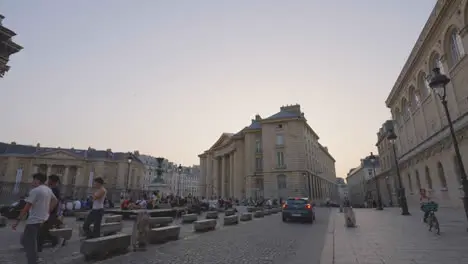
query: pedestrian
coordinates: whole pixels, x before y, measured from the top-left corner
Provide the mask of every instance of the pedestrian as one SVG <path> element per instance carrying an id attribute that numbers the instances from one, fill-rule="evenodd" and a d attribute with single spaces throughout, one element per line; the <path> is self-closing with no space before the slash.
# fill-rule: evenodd
<path id="1" fill-rule="evenodd" d="M 46 240 L 50 241 L 54 247 L 58 244 L 58 238 L 51 235 L 50 234 L 49 230 L 53 228 L 62 225 L 58 223 L 58 215 L 60 203 L 60 191 L 58 185 L 60 181 L 58 175 L 50 175 L 48 178 L 48 185 L 51 190 L 58 201 L 57 205 L 53 209 L 52 207 L 48 219 L 41 226 L 38 237 L 38 252 L 42 252 L 43 246 Z"/>
<path id="2" fill-rule="evenodd" d="M 37 173 L 33 175 L 33 188 L 30 192 L 28 197 L 25 199 L 26 203 L 25 207 L 21 211 L 16 223 L 11 228 L 15 230 L 22 219 L 29 213 L 29 217 L 27 218 L 22 240 L 22 243 L 25 251 L 28 264 L 36 264 L 40 262 L 38 255 L 38 243 L 40 227 L 49 217 L 51 210 L 55 209 L 58 203 L 57 199 L 50 188 L 44 184 L 46 183 L 47 176 L 41 173 Z"/>
<path id="3" fill-rule="evenodd" d="M 107 191 L 104 187 L 104 182 L 102 178 L 99 177 L 94 179 L 93 183 L 96 190 L 92 197 L 93 201 L 92 205 L 92 209 L 88 215 L 83 225 L 83 230 L 87 239 L 92 238 L 100 237 L 100 232 L 101 224 L 104 213 L 104 202 L 106 198 Z M 91 233 L 90 229 L 90 225 L 93 224 L 93 229 Z"/>

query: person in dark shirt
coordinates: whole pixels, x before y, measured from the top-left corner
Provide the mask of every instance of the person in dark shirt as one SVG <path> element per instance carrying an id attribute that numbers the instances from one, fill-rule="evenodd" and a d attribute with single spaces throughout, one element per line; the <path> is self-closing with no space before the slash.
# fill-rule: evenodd
<path id="1" fill-rule="evenodd" d="M 44 246 L 45 241 L 50 241 L 52 244 L 52 246 L 56 246 L 58 243 L 58 238 L 50 235 L 50 229 L 60 226 L 61 224 L 58 219 L 58 211 L 60 206 L 61 206 L 59 185 L 60 181 L 58 175 L 50 175 L 48 178 L 48 185 L 51 189 L 53 193 L 58 200 L 57 204 L 55 208 L 51 209 L 50 214 L 48 219 L 41 227 L 38 238 L 38 252 L 42 252 L 43 244 Z"/>

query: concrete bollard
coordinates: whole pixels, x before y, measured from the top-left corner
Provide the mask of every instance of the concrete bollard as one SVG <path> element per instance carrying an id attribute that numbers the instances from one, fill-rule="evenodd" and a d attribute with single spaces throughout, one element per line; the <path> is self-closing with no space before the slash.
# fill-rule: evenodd
<path id="1" fill-rule="evenodd" d="M 217 222 L 217 220 L 215 219 L 205 219 L 203 220 L 199 220 L 194 222 L 194 228 L 195 232 L 204 232 L 208 231 L 215 230 Z"/>
<path id="2" fill-rule="evenodd" d="M 104 223 L 115 223 L 122 222 L 123 218 L 123 216 L 121 215 L 109 215 L 104 217 Z"/>
<path id="3" fill-rule="evenodd" d="M 253 214 L 251 213 L 242 213 L 240 219 L 240 221 L 251 221 L 253 218 Z"/>
<path id="4" fill-rule="evenodd" d="M 198 216 L 195 214 L 185 214 L 187 215 L 182 215 L 182 223 L 192 223 L 198 220 Z"/>
<path id="5" fill-rule="evenodd" d="M 218 212 L 214 211 L 208 211 L 206 214 L 206 219 L 217 219 L 218 217 Z"/>
<path id="6" fill-rule="evenodd" d="M 157 244 L 179 239 L 180 231 L 181 227 L 179 226 L 165 226 L 167 227 L 154 228 L 150 230 L 148 235 L 149 243 L 152 244 Z"/>
<path id="7" fill-rule="evenodd" d="M 225 227 L 227 225 L 235 225 L 239 223 L 239 219 L 237 215 L 232 215 L 228 216 L 225 216 L 224 219 L 224 223 Z"/>
<path id="8" fill-rule="evenodd" d="M 233 209 L 229 209 L 225 211 L 225 216 L 231 216 L 236 214 L 235 210 Z"/>
<path id="9" fill-rule="evenodd" d="M 0 216 L 0 227 L 5 227 L 7 224 L 7 218 L 3 216 Z"/>
<path id="10" fill-rule="evenodd" d="M 86 260 L 96 259 L 100 259 L 104 257 L 108 254 L 117 253 L 122 253 L 126 252 L 128 248 L 131 244 L 131 235 L 122 233 L 114 235 L 90 239 L 85 240 L 81 242 L 80 251 L 85 257 Z"/>
<path id="11" fill-rule="evenodd" d="M 264 212 L 262 211 L 256 211 L 256 213 L 255 211 L 253 215 L 254 217 L 255 218 L 263 218 L 264 216 Z"/>

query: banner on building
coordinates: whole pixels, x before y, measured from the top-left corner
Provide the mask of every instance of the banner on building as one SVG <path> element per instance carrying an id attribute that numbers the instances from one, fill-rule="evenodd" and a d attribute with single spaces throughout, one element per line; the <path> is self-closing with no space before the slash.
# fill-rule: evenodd
<path id="1" fill-rule="evenodd" d="M 15 184 L 13 189 L 13 193 L 16 194 L 19 192 L 19 186 L 22 180 L 23 173 L 23 169 L 19 168 L 21 169 L 17 169 L 16 179 L 15 180 Z"/>

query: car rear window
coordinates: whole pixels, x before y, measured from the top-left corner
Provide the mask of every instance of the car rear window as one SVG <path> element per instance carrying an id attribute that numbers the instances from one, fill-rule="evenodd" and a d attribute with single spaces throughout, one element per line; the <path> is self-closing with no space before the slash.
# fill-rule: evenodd
<path id="1" fill-rule="evenodd" d="M 287 202 L 288 204 L 295 205 L 302 205 L 307 204 L 307 201 L 303 199 L 288 199 Z"/>

